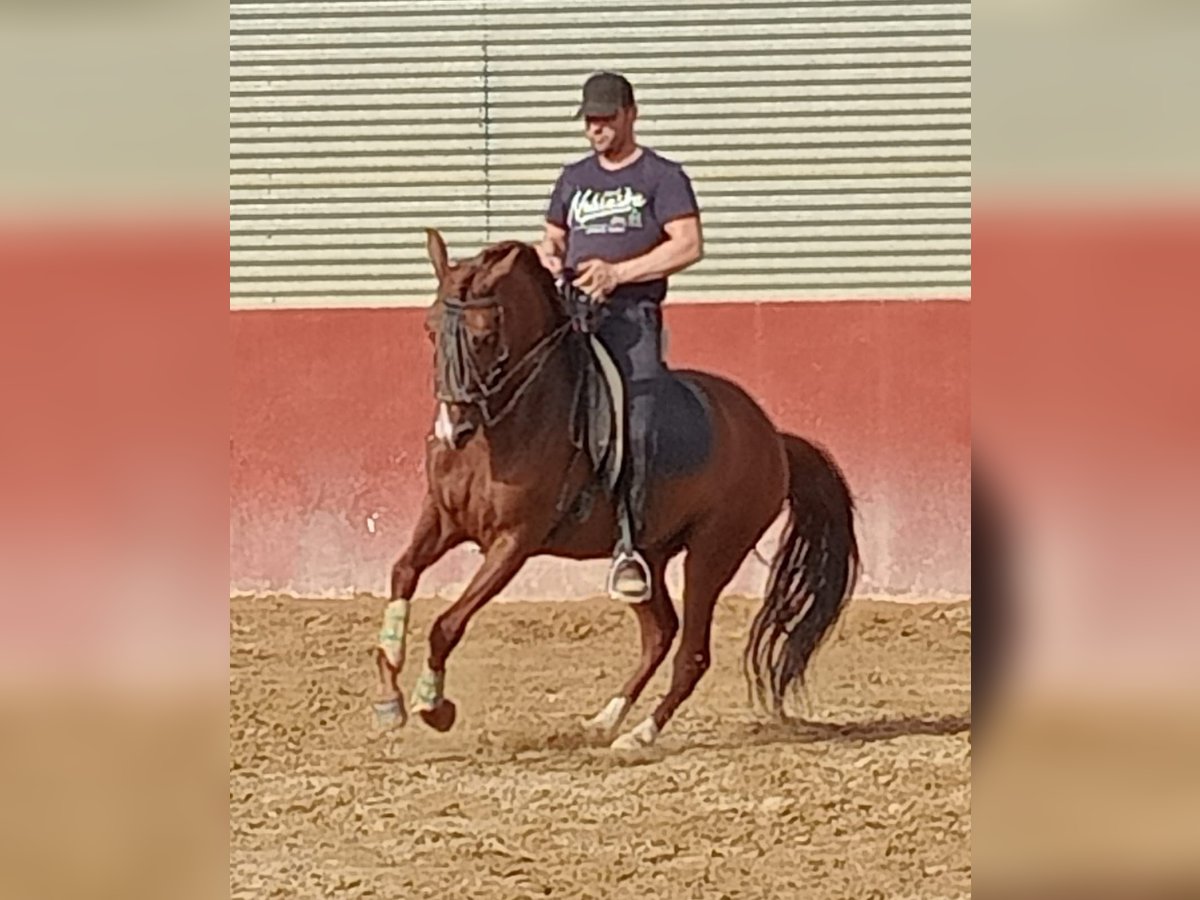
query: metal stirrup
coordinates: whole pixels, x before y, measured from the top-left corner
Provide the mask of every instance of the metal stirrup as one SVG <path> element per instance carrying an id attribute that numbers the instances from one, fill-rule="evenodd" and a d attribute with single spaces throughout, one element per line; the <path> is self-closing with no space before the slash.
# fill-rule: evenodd
<path id="1" fill-rule="evenodd" d="M 610 598 L 634 603 L 642 603 L 649 599 L 651 595 L 650 574 L 649 567 L 644 558 L 637 550 L 621 550 L 616 557 L 610 569 L 607 586 L 607 590 Z M 632 562 L 639 566 L 644 575 L 643 581 L 645 589 L 639 594 L 635 595 L 627 594 L 617 590 L 616 585 L 617 574 L 624 564 Z"/>

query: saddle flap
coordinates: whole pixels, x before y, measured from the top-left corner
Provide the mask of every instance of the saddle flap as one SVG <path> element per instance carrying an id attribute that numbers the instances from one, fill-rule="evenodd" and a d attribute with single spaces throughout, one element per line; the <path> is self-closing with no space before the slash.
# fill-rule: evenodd
<path id="1" fill-rule="evenodd" d="M 587 379 L 587 448 L 595 468 L 610 492 L 615 491 L 621 472 L 625 451 L 625 388 L 618 366 L 601 341 L 593 334 L 588 334 L 588 340 L 595 366 L 590 368 L 593 377 Z"/>
<path id="2" fill-rule="evenodd" d="M 576 420 L 576 444 L 587 453 L 597 475 L 609 492 L 615 494 L 628 453 L 627 414 L 629 390 L 613 357 L 597 337 L 588 334 L 586 375 L 581 385 L 580 406 Z M 651 470 L 653 477 L 670 477 L 688 473 L 704 463 L 712 449 L 712 413 L 703 391 L 686 373 L 673 372 L 651 381 L 639 383 L 638 389 L 654 393 L 655 420 L 650 428 Z"/>

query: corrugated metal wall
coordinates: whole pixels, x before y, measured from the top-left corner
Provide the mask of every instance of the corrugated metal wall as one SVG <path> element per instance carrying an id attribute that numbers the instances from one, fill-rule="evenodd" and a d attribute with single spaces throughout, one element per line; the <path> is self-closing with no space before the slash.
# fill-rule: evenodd
<path id="1" fill-rule="evenodd" d="M 573 114 L 583 79 L 599 67 L 627 73 L 639 93 L 641 141 L 687 166 L 703 207 L 708 254 L 696 268 L 673 279 L 672 298 L 702 300 L 966 297 L 970 279 L 970 5 L 968 0 L 914 3 L 897 0 L 557 2 L 413 2 L 409 0 L 233 0 L 231 7 L 231 301 L 234 307 L 426 304 L 435 285 L 424 252 L 423 227 L 439 227 L 456 253 L 468 256 L 493 239 L 537 239 L 548 194 L 560 165 L 588 151 Z"/>

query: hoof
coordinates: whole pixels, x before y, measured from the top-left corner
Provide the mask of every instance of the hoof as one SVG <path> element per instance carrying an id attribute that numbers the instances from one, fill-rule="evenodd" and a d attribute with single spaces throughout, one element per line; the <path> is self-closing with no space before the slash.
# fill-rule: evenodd
<path id="1" fill-rule="evenodd" d="M 581 722 L 582 729 L 590 739 L 603 742 L 611 741 L 618 731 L 623 721 L 630 705 L 628 700 L 623 697 L 616 697 L 598 714 Z"/>
<path id="2" fill-rule="evenodd" d="M 632 733 L 627 733 L 619 736 L 610 744 L 610 749 L 617 751 L 634 751 L 642 749 L 646 746 L 633 737 Z"/>
<path id="3" fill-rule="evenodd" d="M 616 738 L 610 745 L 610 749 L 617 751 L 633 751 L 646 749 L 652 746 L 658 737 L 659 730 L 652 719 L 647 719 L 631 731 Z"/>
<path id="4" fill-rule="evenodd" d="M 407 715 L 402 699 L 398 696 L 388 700 L 378 701 L 373 704 L 376 722 L 381 729 L 389 729 L 403 727 L 407 722 Z"/>
<path id="5" fill-rule="evenodd" d="M 431 709 L 422 709 L 419 714 L 424 722 L 430 727 L 439 732 L 443 733 L 449 731 L 455 723 L 457 710 L 454 702 L 448 699 L 444 699 Z"/>

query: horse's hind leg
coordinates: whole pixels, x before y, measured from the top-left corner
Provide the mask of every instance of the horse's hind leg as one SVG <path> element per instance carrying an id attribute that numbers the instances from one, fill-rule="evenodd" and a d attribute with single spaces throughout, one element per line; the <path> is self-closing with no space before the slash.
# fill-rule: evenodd
<path id="1" fill-rule="evenodd" d="M 398 678 L 404 662 L 410 601 L 422 572 L 463 539 L 456 532 L 447 526 L 431 497 L 427 495 L 410 542 L 393 567 L 391 575 L 390 597 L 374 654 L 379 677 L 379 687 L 375 710 L 382 725 L 403 725 L 406 719 Z"/>
<path id="2" fill-rule="evenodd" d="M 689 549 L 684 564 L 685 578 L 682 633 L 679 646 L 674 656 L 672 678 L 669 690 L 651 715 L 629 732 L 618 737 L 611 745 L 613 749 L 626 750 L 650 746 L 681 704 L 689 697 L 710 664 L 710 642 L 712 618 L 716 601 L 721 591 L 730 581 L 753 545 L 753 540 L 738 541 L 731 535 L 709 534 L 708 539 L 698 538 Z"/>
<path id="3" fill-rule="evenodd" d="M 646 602 L 632 606 L 640 626 L 642 654 L 637 668 L 621 690 L 599 714 L 584 723 L 585 730 L 609 740 L 622 723 L 625 717 L 665 658 L 677 632 L 678 620 L 665 582 L 666 558 L 652 554 L 647 560 L 651 573 L 651 596 Z"/>

